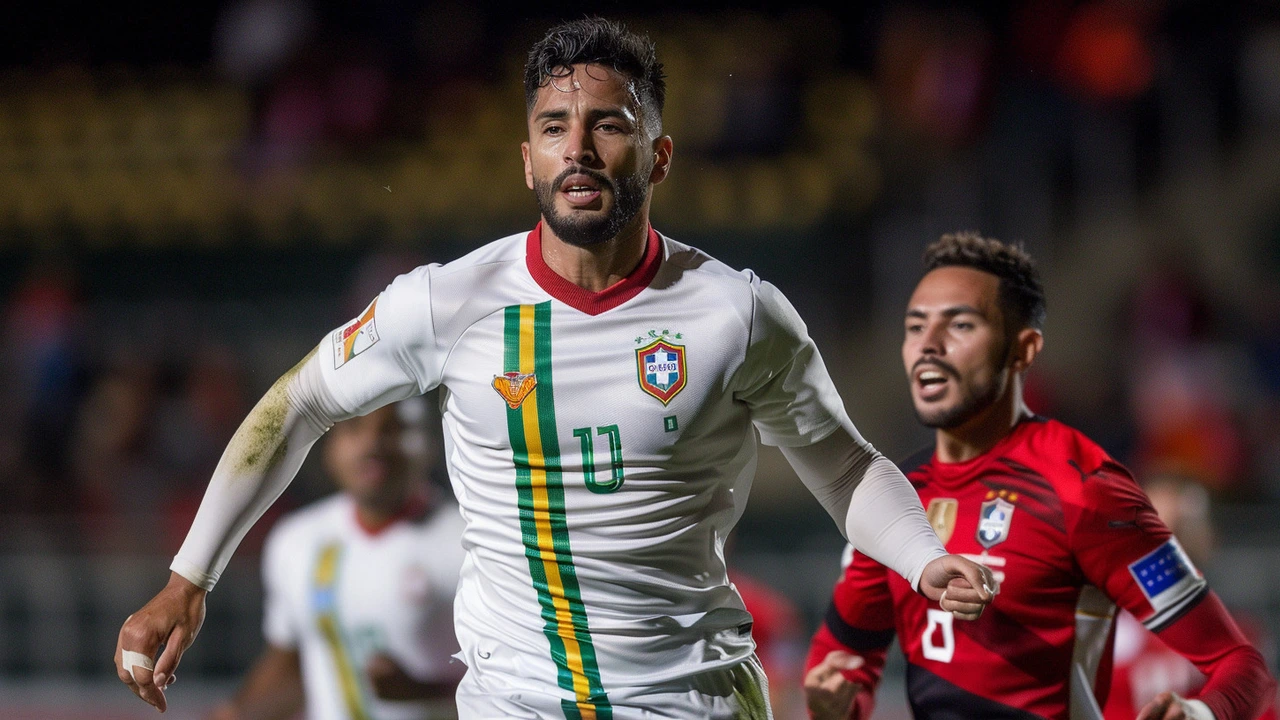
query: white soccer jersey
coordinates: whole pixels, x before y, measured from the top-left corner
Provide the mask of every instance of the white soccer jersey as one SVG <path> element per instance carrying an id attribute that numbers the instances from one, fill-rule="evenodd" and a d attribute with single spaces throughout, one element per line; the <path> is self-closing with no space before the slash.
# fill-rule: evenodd
<path id="1" fill-rule="evenodd" d="M 539 229 L 493 242 L 450 264 L 423 266 L 395 280 L 358 319 L 335 331 L 320 349 L 333 359 L 322 364 L 326 386 L 345 411 L 355 414 L 440 386 L 448 469 L 466 524 L 462 538 L 467 553 L 456 603 L 457 629 L 471 685 L 504 697 L 524 692 L 558 696 L 567 717 L 609 717 L 610 696 L 742 662 L 752 653 L 748 614 L 727 576 L 722 543 L 744 509 L 756 462 L 754 427 L 769 445 L 800 446 L 819 441 L 847 421 L 840 399 L 802 322 L 780 292 L 748 271 L 737 272 L 701 252 L 651 232 L 645 257 L 630 277 L 597 294 L 559 278 L 542 260 Z"/>
<path id="2" fill-rule="evenodd" d="M 372 653 L 389 654 L 409 675 L 424 681 L 458 678 L 462 673 L 450 662 L 458 647 L 453 627 L 453 602 L 463 557 L 458 541 L 463 522 L 454 503 L 440 503 L 423 519 L 401 519 L 373 533 L 363 528 L 357 521 L 355 503 L 342 493 L 284 517 L 268 536 L 263 563 L 265 592 L 264 633 L 271 645 L 300 650 L 308 720 L 422 720 L 430 716 L 427 704 L 376 699 L 364 672 Z"/>

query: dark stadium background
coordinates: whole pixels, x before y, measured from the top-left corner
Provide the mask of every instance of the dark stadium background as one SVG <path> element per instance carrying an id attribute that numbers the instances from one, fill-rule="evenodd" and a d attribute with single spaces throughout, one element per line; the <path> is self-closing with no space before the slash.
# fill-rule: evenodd
<path id="1" fill-rule="evenodd" d="M 519 73 L 525 49 L 552 21 L 591 11 L 622 19 L 654 36 L 670 73 L 666 126 L 676 146 L 673 176 L 655 192 L 655 227 L 739 267 L 752 267 L 783 289 L 805 316 L 862 432 L 886 454 L 902 458 L 931 439 L 912 419 L 898 357 L 901 313 L 925 245 L 944 231 L 971 229 L 1025 244 L 1040 260 L 1049 292 L 1048 347 L 1029 380 L 1033 409 L 1077 425 L 1137 472 L 1186 474 L 1209 489 L 1220 542 L 1206 573 L 1227 602 L 1280 631 L 1280 321 L 1280 13 L 1274 3 L 1034 0 L 1026 3 L 868 2 L 836 13 L 821 6 L 684 2 L 565 4 L 508 10 L 461 2 L 262 0 L 173 4 L 58 2 L 11 4 L 0 27 L 0 313 L 4 342 L 0 412 L 0 717 L 142 718 L 152 713 L 115 681 L 110 657 L 121 620 L 160 587 L 221 446 L 258 395 L 328 330 L 353 316 L 394 274 L 426 261 L 446 261 L 490 239 L 531 228 L 537 210 L 522 181 L 518 144 L 524 131 Z M 822 613 L 841 549 L 839 533 L 774 452 L 766 452 L 732 551 L 732 565 L 791 596 L 809 633 Z M 208 620 L 171 693 L 171 716 L 195 717 L 229 689 L 260 647 L 257 551 L 269 520 L 329 490 L 311 463 L 245 544 L 210 599 Z M 884 718 L 902 717 L 901 684 L 893 673 L 881 697 Z"/>

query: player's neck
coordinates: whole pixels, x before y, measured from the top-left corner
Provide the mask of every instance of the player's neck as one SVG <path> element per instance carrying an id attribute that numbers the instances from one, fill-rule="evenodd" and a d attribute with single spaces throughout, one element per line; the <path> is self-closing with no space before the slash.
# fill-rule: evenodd
<path id="1" fill-rule="evenodd" d="M 638 212 L 632 222 L 610 240 L 584 247 L 571 244 L 560 239 L 544 220 L 542 224 L 541 249 L 543 261 L 556 274 L 568 281 L 591 292 L 600 292 L 622 280 L 638 267 L 644 256 L 648 241 L 648 215 L 647 210 Z"/>
<path id="2" fill-rule="evenodd" d="M 1008 391 L 984 411 L 957 427 L 936 430 L 936 452 L 937 461 L 944 463 L 956 463 L 969 461 L 989 451 L 1012 432 L 1017 425 L 1032 414 L 1023 401 L 1020 387 Z"/>
<path id="3" fill-rule="evenodd" d="M 402 518 L 411 514 L 416 505 L 414 497 L 406 496 L 394 502 L 356 502 L 355 511 L 357 522 L 363 530 L 371 535 L 375 535 L 381 532 Z"/>

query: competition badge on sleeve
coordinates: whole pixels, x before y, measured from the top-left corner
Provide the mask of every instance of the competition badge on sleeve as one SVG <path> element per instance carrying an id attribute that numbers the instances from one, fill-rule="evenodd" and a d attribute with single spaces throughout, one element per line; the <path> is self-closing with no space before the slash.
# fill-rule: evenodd
<path id="1" fill-rule="evenodd" d="M 1157 548 L 1127 566 L 1128 570 L 1155 611 L 1153 617 L 1143 621 L 1148 625 L 1161 622 L 1180 611 L 1189 599 L 1195 596 L 1204 584 L 1204 580 L 1176 539 L 1172 537 Z"/>
<path id="2" fill-rule="evenodd" d="M 979 521 L 976 536 L 978 541 L 984 548 L 989 549 L 995 545 L 1007 539 L 1015 506 L 1003 497 L 999 496 L 985 502 L 980 506 Z"/>
<path id="3" fill-rule="evenodd" d="M 333 332 L 332 340 L 335 362 L 335 369 L 340 368 L 347 362 L 377 342 L 379 338 L 376 327 L 375 318 L 377 299 L 376 298 L 361 315 L 346 326 Z"/>
<path id="4" fill-rule="evenodd" d="M 687 375 L 684 346 L 672 343 L 665 336 L 660 338 L 636 350 L 637 367 L 639 384 L 642 390 L 667 405 L 686 385 Z"/>

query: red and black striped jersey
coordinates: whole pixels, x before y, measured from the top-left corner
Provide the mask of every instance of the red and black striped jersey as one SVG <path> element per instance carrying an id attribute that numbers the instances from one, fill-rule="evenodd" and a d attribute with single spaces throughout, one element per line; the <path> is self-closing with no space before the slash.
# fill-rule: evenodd
<path id="1" fill-rule="evenodd" d="M 1080 432 L 1053 420 L 1034 418 L 1024 421 L 990 451 L 963 463 L 940 463 L 930 451 L 918 455 L 903 466 L 947 549 L 990 567 L 1002 585 L 1000 593 L 978 621 L 959 621 L 870 558 L 854 552 L 835 588 L 832 605 L 811 646 L 808 667 L 840 648 L 863 656 L 867 664 L 845 676 L 864 685 L 854 717 L 869 717 L 886 650 L 896 632 L 908 664 L 908 695 L 916 720 L 1070 718 L 1101 718 L 1109 686 L 1116 605 L 1122 606 L 1199 666 L 1211 678 L 1200 696 L 1220 720 L 1253 717 L 1264 704 L 1258 696 L 1273 686 L 1260 655 L 1245 640 L 1126 469 Z"/>

